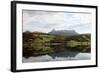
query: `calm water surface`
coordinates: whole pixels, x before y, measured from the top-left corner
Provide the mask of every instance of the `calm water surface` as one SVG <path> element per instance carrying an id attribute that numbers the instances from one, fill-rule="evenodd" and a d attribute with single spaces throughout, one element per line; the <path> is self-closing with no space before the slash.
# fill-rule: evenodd
<path id="1" fill-rule="evenodd" d="M 91 54 L 89 53 L 76 52 L 68 51 L 63 51 L 65 52 L 55 53 L 47 55 L 45 55 L 34 57 L 24 58 L 23 56 L 22 60 L 24 63 L 31 62 L 41 62 L 54 61 L 63 61 L 67 60 L 65 61 L 70 60 L 87 60 L 91 59 Z"/>

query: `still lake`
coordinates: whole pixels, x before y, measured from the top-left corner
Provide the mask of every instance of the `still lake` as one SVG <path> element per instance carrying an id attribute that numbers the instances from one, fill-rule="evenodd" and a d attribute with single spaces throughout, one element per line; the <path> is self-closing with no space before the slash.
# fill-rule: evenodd
<path id="1" fill-rule="evenodd" d="M 27 58 L 23 57 L 22 60 L 23 63 L 34 62 L 42 62 L 55 61 L 61 61 L 74 60 L 87 60 L 91 59 L 91 53 L 75 52 L 69 51 L 65 50 L 67 51 L 57 53 L 49 54 L 50 55 L 45 55 L 33 57 L 34 56 Z"/>

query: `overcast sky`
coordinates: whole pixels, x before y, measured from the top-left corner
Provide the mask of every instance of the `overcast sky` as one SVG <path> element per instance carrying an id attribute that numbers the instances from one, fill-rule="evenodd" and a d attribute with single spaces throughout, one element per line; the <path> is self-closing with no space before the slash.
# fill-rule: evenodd
<path id="1" fill-rule="evenodd" d="M 44 32 L 46 33 L 49 32 L 54 29 L 57 30 L 74 30 L 79 33 L 90 33 L 91 31 L 91 14 L 89 13 L 82 13 L 66 12 L 61 12 L 47 11 L 43 11 L 27 10 L 23 10 L 23 32 L 28 31 L 35 32 L 33 31 Z"/>

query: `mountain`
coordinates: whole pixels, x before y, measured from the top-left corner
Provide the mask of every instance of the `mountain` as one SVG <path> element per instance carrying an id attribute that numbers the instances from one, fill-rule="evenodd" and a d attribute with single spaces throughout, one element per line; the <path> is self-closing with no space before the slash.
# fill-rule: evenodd
<path id="1" fill-rule="evenodd" d="M 77 35 L 78 33 L 74 30 L 57 30 L 53 29 L 53 30 L 49 32 L 49 34 L 58 35 L 65 35 L 63 36 L 72 35 Z"/>

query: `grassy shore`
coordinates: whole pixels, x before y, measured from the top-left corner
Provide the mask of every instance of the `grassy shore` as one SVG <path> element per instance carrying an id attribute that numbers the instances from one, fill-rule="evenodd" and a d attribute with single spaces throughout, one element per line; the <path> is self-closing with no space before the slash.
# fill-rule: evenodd
<path id="1" fill-rule="evenodd" d="M 24 32 L 23 35 L 23 56 L 36 56 L 48 54 L 52 53 L 59 52 L 63 51 L 67 49 L 73 51 L 86 52 L 90 52 L 91 50 L 90 51 L 91 47 L 90 47 L 91 45 L 91 40 L 90 42 L 91 37 L 90 39 L 91 35 L 89 34 L 82 34 L 67 36 L 55 35 L 38 33 L 33 33 L 27 32 L 29 33 Z"/>

